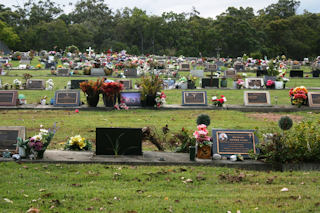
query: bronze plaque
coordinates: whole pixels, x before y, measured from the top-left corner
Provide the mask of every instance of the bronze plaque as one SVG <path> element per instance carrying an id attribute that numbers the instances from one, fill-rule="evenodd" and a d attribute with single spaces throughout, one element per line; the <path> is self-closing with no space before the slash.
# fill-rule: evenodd
<path id="1" fill-rule="evenodd" d="M 254 92 L 245 91 L 244 96 L 244 101 L 246 106 L 271 106 L 270 97 L 270 95 L 268 91 Z"/>
<path id="2" fill-rule="evenodd" d="M 227 78 L 233 78 L 236 74 L 237 73 L 236 70 L 225 70 L 224 72 L 224 76 Z"/>
<path id="3" fill-rule="evenodd" d="M 245 84 L 246 88 L 255 89 L 260 89 L 262 86 L 263 88 L 264 82 L 262 78 L 246 78 L 245 80 Z"/>
<path id="4" fill-rule="evenodd" d="M 17 126 L 1 126 L 0 129 L 0 151 L 3 151 L 7 149 L 12 152 L 17 150 L 17 144 L 16 146 L 17 141 L 17 137 L 19 137 L 23 139 L 24 141 L 25 137 L 25 127 Z"/>
<path id="5" fill-rule="evenodd" d="M 320 107 L 320 92 L 309 92 L 308 95 L 309 106 L 312 107 Z"/>
<path id="6" fill-rule="evenodd" d="M 31 89 L 37 90 L 41 90 L 45 89 L 45 82 L 44 80 L 40 80 L 28 79 L 27 83 L 26 87 L 27 85 L 27 89 L 33 90 Z"/>
<path id="7" fill-rule="evenodd" d="M 59 76 L 69 76 L 69 69 L 63 68 L 58 68 L 57 71 L 56 75 Z"/>
<path id="8" fill-rule="evenodd" d="M 80 104 L 80 91 L 78 90 L 58 90 L 60 91 L 56 91 L 55 96 L 55 102 L 54 106 L 79 106 Z"/>
<path id="9" fill-rule="evenodd" d="M 0 91 L 0 106 L 15 106 L 17 105 L 17 101 L 18 93 L 17 91 L 11 91 L 7 90 L 9 91 Z"/>
<path id="10" fill-rule="evenodd" d="M 123 84 L 124 88 L 124 90 L 128 90 L 132 89 L 132 80 L 119 80 L 116 82 L 121 82 Z"/>
<path id="11" fill-rule="evenodd" d="M 180 66 L 180 70 L 183 71 L 190 71 L 190 64 L 188 63 L 181 63 Z"/>
<path id="12" fill-rule="evenodd" d="M 207 96 L 206 91 L 183 91 L 182 94 L 182 105 L 207 105 Z"/>

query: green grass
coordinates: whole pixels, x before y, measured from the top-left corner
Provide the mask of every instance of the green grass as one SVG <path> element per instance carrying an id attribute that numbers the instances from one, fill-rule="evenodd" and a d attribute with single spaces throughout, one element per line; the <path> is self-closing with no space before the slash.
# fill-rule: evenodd
<path id="1" fill-rule="evenodd" d="M 243 212 L 320 212 L 319 197 L 319 172 L 270 172 L 238 171 L 226 168 L 200 167 L 175 167 L 127 166 L 94 165 L 32 164 L 0 163 L 0 174 L 2 179 L 0 183 L 0 212 L 25 212 L 31 207 L 37 208 L 44 212 L 144 212 L 148 213 L 153 212 L 235 212 L 239 210 Z M 289 192 L 279 192 L 284 187 L 288 188 Z M 232 176 L 240 182 L 231 182 Z M 223 179 L 220 177 L 224 175 L 229 177 L 231 178 Z M 189 178 L 193 181 L 183 183 Z M 4 198 L 9 199 L 7 203 Z M 243 179 L 238 177 L 243 175 Z"/>
<path id="2" fill-rule="evenodd" d="M 2 119 L 0 119 L 0 126 L 26 126 L 27 137 L 31 137 L 38 132 L 41 124 L 48 128 L 52 126 L 54 122 L 60 127 L 48 149 L 62 149 L 63 145 L 60 143 L 65 143 L 69 137 L 79 134 L 95 142 L 95 133 L 96 127 L 126 127 L 141 128 L 147 126 L 154 126 L 160 133 L 162 127 L 168 124 L 169 128 L 171 132 L 177 132 L 183 127 L 190 131 L 194 131 L 196 127 L 196 119 L 198 115 L 205 113 L 209 115 L 211 119 L 211 123 L 208 129 L 215 128 L 240 129 L 256 129 L 254 128 L 264 129 L 276 125 L 277 120 L 267 120 L 272 115 L 277 115 L 279 119 L 281 115 L 288 115 L 286 114 L 277 113 L 271 114 L 266 114 L 259 119 L 253 115 L 257 113 L 247 113 L 235 111 L 215 110 L 182 110 L 178 111 L 174 110 L 150 110 L 140 109 L 142 110 L 116 111 L 80 111 L 78 114 L 73 111 L 29 110 L 1 110 L 0 113 Z M 314 113 L 299 112 L 295 113 L 287 113 L 291 116 L 299 116 L 300 119 L 320 119 L 320 114 Z"/>

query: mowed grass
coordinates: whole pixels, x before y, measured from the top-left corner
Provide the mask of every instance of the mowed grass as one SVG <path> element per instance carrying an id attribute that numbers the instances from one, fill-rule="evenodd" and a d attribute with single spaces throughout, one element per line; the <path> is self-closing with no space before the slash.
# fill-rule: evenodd
<path id="1" fill-rule="evenodd" d="M 320 197 L 319 172 L 261 172 L 208 167 L 175 167 L 129 166 L 49 164 L 18 164 L 13 163 L 0 163 L 0 173 L 1 177 L 0 188 L 1 192 L 0 199 L 0 212 L 25 212 L 31 207 L 39 209 L 43 212 L 132 212 L 225 212 L 230 211 L 234 213 L 238 210 L 242 212 L 320 212 Z M 280 192 L 283 187 L 288 188 L 288 192 Z"/>
<path id="2" fill-rule="evenodd" d="M 272 113 L 261 114 L 253 113 L 248 113 L 226 110 L 154 110 L 138 109 L 140 110 L 118 111 L 81 111 L 77 113 L 73 111 L 57 110 L 0 110 L 0 126 L 25 126 L 28 138 L 39 132 L 40 124 L 49 129 L 55 122 L 59 128 L 48 149 L 62 149 L 64 144 L 69 137 L 79 134 L 95 142 L 95 133 L 96 127 L 123 127 L 142 128 L 146 126 L 155 127 L 160 134 L 163 128 L 167 123 L 171 133 L 179 131 L 183 128 L 190 130 L 190 135 L 196 128 L 196 120 L 197 116 L 204 113 L 209 115 L 211 119 L 211 123 L 208 129 L 215 128 L 240 129 L 263 129 L 277 125 L 277 119 L 270 120 L 271 115 L 275 115 L 279 118 L 283 115 L 288 115 L 293 117 L 295 122 L 304 119 L 312 120 L 320 118 L 320 114 L 303 112 L 289 113 Z M 298 120 L 295 119 L 297 116 Z"/>

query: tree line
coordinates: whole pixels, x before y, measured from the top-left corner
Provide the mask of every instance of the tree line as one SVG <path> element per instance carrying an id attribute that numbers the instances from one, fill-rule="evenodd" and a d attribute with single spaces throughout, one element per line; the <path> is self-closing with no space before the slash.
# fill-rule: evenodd
<path id="1" fill-rule="evenodd" d="M 320 14 L 311 13 L 307 11 L 300 15 L 296 13 L 301 2 L 294 0 L 281 0 L 260 10 L 255 14 L 252 7 L 241 8 L 230 7 L 214 19 L 201 17 L 199 12 L 194 8 L 188 13 L 164 12 L 161 16 L 155 15 L 148 15 L 144 10 L 137 8 L 126 8 L 114 11 L 102 0 L 81 0 L 76 3 L 73 11 L 68 14 L 64 13 L 60 5 L 50 1 L 29 0 L 22 6 L 16 6 L 12 9 L 0 4 L 0 39 L 4 42 L 13 50 L 25 51 L 30 50 L 64 50 L 67 46 L 74 45 L 83 51 L 90 46 L 97 51 L 105 51 L 111 48 L 114 52 L 125 49 L 131 54 L 139 55 L 144 54 L 200 56 L 216 56 L 218 50 L 223 57 L 237 57 L 246 54 L 256 58 L 262 58 L 263 56 L 274 57 L 278 55 L 285 55 L 290 58 L 299 59 L 320 55 Z"/>

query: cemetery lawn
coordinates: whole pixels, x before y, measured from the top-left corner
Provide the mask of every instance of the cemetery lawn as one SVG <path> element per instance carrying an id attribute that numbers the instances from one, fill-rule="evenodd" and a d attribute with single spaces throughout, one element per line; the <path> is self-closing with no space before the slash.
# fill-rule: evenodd
<path id="1" fill-rule="evenodd" d="M 132 166 L 89 164 L 84 165 L 66 164 L 19 164 L 12 162 L 8 163 L 0 163 L 0 173 L 1 177 L 0 188 L 0 212 L 25 212 L 32 207 L 39 209 L 43 212 L 140 212 L 225 212 L 230 211 L 234 213 L 238 210 L 242 212 L 320 212 L 320 197 L 319 192 L 320 172 L 262 172 L 209 167 L 176 167 Z M 288 188 L 288 192 L 280 192 L 284 188 Z"/>
<path id="2" fill-rule="evenodd" d="M 211 119 L 211 123 L 208 129 L 215 128 L 240 129 L 257 129 L 261 130 L 272 127 L 277 127 L 277 122 L 281 116 L 288 115 L 293 118 L 295 123 L 304 119 L 309 120 L 315 120 L 320 119 L 320 114 L 313 112 L 277 113 L 249 113 L 227 110 L 157 110 L 137 109 L 139 110 L 117 111 L 81 111 L 77 114 L 75 111 L 59 110 L 0 110 L 0 126 L 26 126 L 26 136 L 31 137 L 38 133 L 41 124 L 46 128 L 50 128 L 56 122 L 59 128 L 48 149 L 63 149 L 65 143 L 69 137 L 80 134 L 82 136 L 95 142 L 95 133 L 96 127 L 124 127 L 141 128 L 148 126 L 155 127 L 159 134 L 162 133 L 162 129 L 167 123 L 171 133 L 177 132 L 184 128 L 190 131 L 190 136 L 196 128 L 196 120 L 197 116 L 203 113 L 208 114 Z M 147 147 L 143 146 L 143 150 L 155 150 L 155 146 Z"/>

